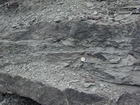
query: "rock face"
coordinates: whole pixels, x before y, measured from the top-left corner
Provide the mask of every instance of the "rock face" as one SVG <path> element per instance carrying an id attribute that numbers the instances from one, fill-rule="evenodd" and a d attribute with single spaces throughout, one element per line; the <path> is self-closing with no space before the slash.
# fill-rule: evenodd
<path id="1" fill-rule="evenodd" d="M 140 82 L 140 48 L 139 44 L 140 36 L 140 19 L 138 16 L 135 21 L 122 24 L 115 24 L 111 25 L 107 24 L 97 24 L 91 20 L 85 19 L 87 20 L 76 21 L 72 20 L 68 21 L 50 22 L 45 21 L 43 22 L 37 22 L 28 26 L 20 28 L 15 25 L 10 28 L 7 26 L 1 25 L 0 42 L 0 93 L 13 93 L 22 96 L 30 98 L 36 101 L 42 105 L 140 105 L 140 98 L 139 100 L 140 93 L 140 88 L 139 90 Z"/>
<path id="2" fill-rule="evenodd" d="M 126 105 L 128 105 L 127 101 L 127 97 L 132 98 L 135 102 L 132 101 L 133 105 L 137 105 L 139 101 L 136 91 L 140 91 L 136 86 L 140 86 L 139 75 L 139 45 L 136 43 L 139 43 L 139 19 L 134 23 L 128 24 L 115 26 L 90 24 L 86 22 L 73 22 L 52 24 L 46 23 L 38 23 L 33 26 L 28 28 L 27 31 L 21 32 L 17 32 L 9 34 L 10 35 L 1 36 L 0 47 L 1 56 L 0 67 L 1 65 L 0 74 L 0 92 L 10 92 L 19 94 L 19 95 L 28 97 L 38 102 L 43 105 L 89 105 L 114 104 L 121 105 L 125 101 Z M 89 85 L 84 87 L 87 78 L 91 79 L 88 81 Z M 86 59 L 82 61 L 80 59 L 82 56 Z M 92 85 L 94 81 L 95 85 Z M 117 101 L 112 101 L 116 99 Z M 125 93 L 130 92 L 132 93 Z"/>
<path id="3" fill-rule="evenodd" d="M 0 101 L 1 103 L 4 99 L 3 95 L 1 93 L 0 95 Z"/>
<path id="4" fill-rule="evenodd" d="M 22 97 L 16 94 L 12 94 L 4 93 L 6 94 L 1 94 L 0 97 L 0 105 L 42 105 L 26 97 Z M 1 98 L 1 96 L 2 96 L 2 97 Z M 2 99 L 2 100 L 1 101 L 1 99 Z"/>

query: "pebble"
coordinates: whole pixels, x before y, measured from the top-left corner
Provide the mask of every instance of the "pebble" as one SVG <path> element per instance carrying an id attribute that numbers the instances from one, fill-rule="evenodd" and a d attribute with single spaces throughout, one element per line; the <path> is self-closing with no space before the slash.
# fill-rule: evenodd
<path id="1" fill-rule="evenodd" d="M 98 20 L 102 18 L 99 16 L 90 15 L 88 16 L 87 17 L 87 18 L 93 20 Z"/>
<path id="2" fill-rule="evenodd" d="M 91 2 L 86 2 L 86 6 L 89 7 L 93 7 L 93 3 Z"/>
<path id="3" fill-rule="evenodd" d="M 105 85 L 104 84 L 100 84 L 100 87 L 105 87 Z"/>
<path id="4" fill-rule="evenodd" d="M 65 39 L 67 40 L 63 40 L 61 41 L 63 45 L 70 46 L 74 45 L 73 44 L 72 40 L 70 39 Z"/>
<path id="5" fill-rule="evenodd" d="M 86 60 L 85 57 L 81 57 L 81 61 L 84 62 Z"/>
<path id="6" fill-rule="evenodd" d="M 114 64 L 118 64 L 120 62 L 121 58 L 111 58 L 113 59 L 109 59 L 109 63 Z"/>
<path id="7" fill-rule="evenodd" d="M 97 84 L 93 83 L 85 83 L 83 84 L 85 88 L 87 88 L 91 86 L 95 86 Z"/>
<path id="8" fill-rule="evenodd" d="M 91 91 L 93 92 L 97 90 L 97 87 L 92 87 Z"/>
<path id="9" fill-rule="evenodd" d="M 65 3 L 63 2 L 60 2 L 56 4 L 61 5 Z"/>
<path id="10" fill-rule="evenodd" d="M 16 24 L 15 22 L 12 26 L 12 28 L 17 28 L 18 26 L 17 22 Z"/>
<path id="11" fill-rule="evenodd" d="M 87 83 L 95 83 L 94 79 L 90 78 L 86 78 L 85 81 Z"/>
<path id="12" fill-rule="evenodd" d="M 73 17 L 69 16 L 68 19 L 70 21 L 74 19 Z"/>
<path id="13" fill-rule="evenodd" d="M 99 13 L 96 11 L 94 11 L 93 14 L 96 15 Z"/>
<path id="14" fill-rule="evenodd" d="M 64 19 L 60 16 L 56 16 L 58 17 L 55 17 L 54 22 L 58 23 L 62 21 Z"/>
<path id="15" fill-rule="evenodd" d="M 132 15 L 130 14 L 125 14 L 124 17 L 126 18 L 128 18 Z"/>
<path id="16" fill-rule="evenodd" d="M 88 24 L 92 24 L 97 23 L 97 20 L 88 20 L 86 21 Z"/>
<path id="17" fill-rule="evenodd" d="M 115 17 L 115 21 L 119 21 L 125 18 L 123 17 L 125 16 L 119 15 Z"/>

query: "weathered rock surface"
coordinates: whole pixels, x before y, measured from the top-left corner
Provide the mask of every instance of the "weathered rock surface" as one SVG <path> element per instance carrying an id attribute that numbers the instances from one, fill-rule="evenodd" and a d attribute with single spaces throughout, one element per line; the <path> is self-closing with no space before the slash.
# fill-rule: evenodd
<path id="1" fill-rule="evenodd" d="M 0 95 L 0 101 L 1 103 L 4 99 L 3 95 L 1 93 Z"/>
<path id="2" fill-rule="evenodd" d="M 28 26 L 24 27 L 18 27 L 14 26 L 9 28 L 8 26 L 3 28 L 4 24 L 0 27 L 1 31 L 0 36 L 0 92 L 7 93 L 13 93 L 18 94 L 25 97 L 28 97 L 36 101 L 42 105 L 139 105 L 140 103 L 139 94 L 140 96 L 140 88 L 139 90 L 140 82 L 140 68 L 140 48 L 139 44 L 140 36 L 140 19 L 138 15 L 134 21 L 123 24 L 115 24 L 111 25 L 107 24 L 97 24 L 92 20 L 72 21 L 61 21 L 56 23 L 44 21 L 45 22 L 37 22 Z"/>
<path id="3" fill-rule="evenodd" d="M 19 96 L 20 95 L 14 94 L 10 94 L 4 93 L 6 94 L 2 94 L 2 99 L 4 100 L 0 100 L 0 105 L 40 105 L 40 104 L 28 98 Z"/>
<path id="4" fill-rule="evenodd" d="M 28 28 L 27 31 L 21 32 L 21 31 L 7 35 L 1 35 L 0 47 L 1 57 L 0 64 L 1 68 L 0 73 L 0 90 L 3 92 L 10 92 L 19 94 L 23 96 L 29 97 L 35 100 L 43 105 L 67 105 L 68 103 L 71 105 L 82 105 L 86 104 L 93 105 L 110 104 L 111 98 L 118 98 L 114 94 L 120 95 L 118 92 L 114 93 L 114 91 L 122 90 L 122 92 L 129 91 L 139 91 L 139 88 L 134 86 L 140 86 L 139 75 L 139 57 L 140 57 L 137 44 L 139 40 L 139 19 L 135 23 L 119 26 L 107 26 L 102 25 L 90 24 L 86 22 L 73 22 L 52 24 L 46 23 L 38 23 L 33 26 Z M 96 86 L 91 85 L 90 87 L 84 87 L 84 83 L 86 78 L 94 78 Z M 113 64 L 108 61 L 111 59 L 115 59 L 119 58 L 120 60 Z M 85 61 L 80 60 L 81 57 L 85 57 Z M 93 87 L 97 87 L 96 91 L 92 91 Z M 124 99 L 120 99 L 119 103 Z M 124 27 L 126 32 L 124 34 Z M 101 95 L 98 94 L 99 91 Z M 111 94 L 111 97 L 108 95 Z"/>

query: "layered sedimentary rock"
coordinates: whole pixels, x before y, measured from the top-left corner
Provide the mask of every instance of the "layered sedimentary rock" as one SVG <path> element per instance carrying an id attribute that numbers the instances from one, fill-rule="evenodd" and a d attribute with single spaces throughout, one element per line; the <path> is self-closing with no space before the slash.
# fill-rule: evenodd
<path id="1" fill-rule="evenodd" d="M 139 94 L 139 87 L 140 86 L 139 75 L 139 31 L 140 31 L 139 18 L 136 22 L 122 25 L 103 25 L 91 24 L 87 21 L 83 21 L 62 23 L 51 24 L 46 22 L 47 23 L 38 23 L 30 27 L 25 31 L 14 32 L 10 34 L 0 36 L 0 68 L 0 92 L 9 92 L 18 94 L 22 96 L 28 97 L 38 102 L 43 105 L 91 105 L 93 104 L 98 105 L 105 104 L 109 105 L 113 104 L 120 105 L 124 102 L 128 105 L 127 99 L 133 102 L 130 104 L 138 105 L 135 103 L 139 103 L 139 97 L 135 94 Z"/>

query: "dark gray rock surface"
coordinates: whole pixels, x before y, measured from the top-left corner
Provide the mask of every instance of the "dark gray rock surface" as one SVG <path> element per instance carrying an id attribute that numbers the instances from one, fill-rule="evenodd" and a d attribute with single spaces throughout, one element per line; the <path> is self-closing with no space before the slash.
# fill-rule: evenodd
<path id="1" fill-rule="evenodd" d="M 2 94 L 3 99 L 0 103 L 0 105 L 40 105 L 40 104 L 28 98 L 19 96 L 20 95 L 15 94 L 11 94 L 5 93 L 6 94 Z"/>
<path id="2" fill-rule="evenodd" d="M 0 82 L 1 86 L 0 90 L 3 92 L 10 92 L 18 94 L 22 96 L 30 97 L 40 103 L 46 105 L 67 105 L 68 103 L 71 105 L 83 105 L 87 104 L 92 105 L 93 103 L 97 105 L 105 104 L 109 104 L 111 100 L 110 98 L 117 98 L 117 95 L 121 94 L 126 91 L 139 91 L 139 87 L 140 83 L 139 78 L 139 52 L 136 50 L 139 46 L 135 44 L 139 43 L 139 19 L 135 23 L 119 26 L 108 26 L 92 24 L 88 24 L 87 22 L 72 22 L 56 24 L 42 23 L 35 24 L 34 26 L 30 27 L 24 32 L 20 32 L 12 33 L 1 38 L 1 42 L 0 46 L 1 52 L 1 71 Z M 95 87 L 89 82 L 89 87 L 84 87 L 86 83 L 84 80 L 88 78 L 93 79 L 95 83 Z M 121 105 L 120 102 L 125 99 L 120 97 L 118 103 Z M 85 61 L 81 61 L 81 57 L 85 57 Z M 132 30 L 134 26 L 136 31 Z M 126 33 L 123 32 L 125 27 Z M 130 36 L 129 33 L 133 33 Z M 119 93 L 120 89 L 122 93 Z M 116 96 L 112 94 L 117 94 Z M 111 94 L 111 97 L 108 95 Z M 100 92 L 100 96 L 98 92 Z"/>
<path id="3" fill-rule="evenodd" d="M 2 29 L 0 35 L 0 92 L 5 93 L 13 93 L 22 96 L 30 98 L 36 101 L 42 105 L 139 105 L 140 103 L 139 95 L 140 91 L 140 68 L 140 48 L 139 44 L 140 36 L 140 19 L 138 15 L 134 21 L 123 24 L 97 24 L 92 21 L 94 20 L 80 20 L 74 21 L 72 20 L 68 21 L 56 22 L 40 21 L 28 26 L 24 27 L 19 27 L 15 26 L 11 28 L 9 24 L 5 22 L 7 26 L 1 25 L 0 29 Z M 6 19 L 10 19 L 7 14 L 4 14 Z M 13 20 L 18 18 L 14 18 Z M 3 20 L 0 22 L 4 22 Z"/>
<path id="4" fill-rule="evenodd" d="M 4 99 L 3 95 L 1 93 L 0 95 L 0 101 L 1 103 Z"/>

